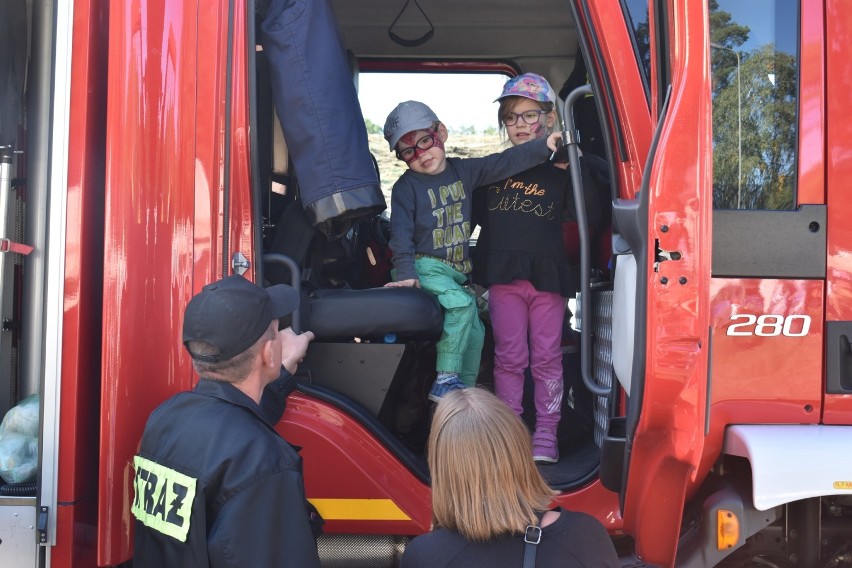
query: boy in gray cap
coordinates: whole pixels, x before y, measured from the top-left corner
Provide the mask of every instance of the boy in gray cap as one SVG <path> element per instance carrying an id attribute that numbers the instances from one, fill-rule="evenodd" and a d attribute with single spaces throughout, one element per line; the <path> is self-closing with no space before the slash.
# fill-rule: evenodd
<path id="1" fill-rule="evenodd" d="M 437 378 L 429 393 L 430 400 L 437 401 L 450 390 L 474 386 L 478 374 L 484 333 L 473 294 L 465 287 L 472 267 L 469 257 L 469 240 L 471 231 L 472 191 L 478 186 L 505 178 L 543 162 L 556 147 L 560 133 L 481 158 L 447 158 L 444 145 L 448 137 L 447 128 L 427 105 L 416 101 L 407 101 L 399 104 L 389 115 L 384 126 L 384 136 L 390 148 L 409 168 L 392 187 L 390 248 L 393 252 L 394 280 L 386 286 L 420 287 L 436 296 L 444 312 L 443 333 L 437 345 Z"/>

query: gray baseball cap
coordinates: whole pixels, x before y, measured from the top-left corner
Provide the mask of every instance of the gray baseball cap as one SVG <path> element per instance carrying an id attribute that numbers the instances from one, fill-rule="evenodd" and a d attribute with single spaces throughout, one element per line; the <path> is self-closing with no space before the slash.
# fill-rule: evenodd
<path id="1" fill-rule="evenodd" d="M 400 138 L 410 132 L 428 129 L 439 120 L 435 113 L 424 103 L 416 101 L 407 101 L 399 104 L 388 116 L 384 126 L 384 136 L 387 141 L 392 152 Z"/>

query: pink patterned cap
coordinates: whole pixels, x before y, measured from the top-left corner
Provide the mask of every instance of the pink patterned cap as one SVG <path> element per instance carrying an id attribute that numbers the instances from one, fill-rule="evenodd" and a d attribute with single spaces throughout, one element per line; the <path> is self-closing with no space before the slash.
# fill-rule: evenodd
<path id="1" fill-rule="evenodd" d="M 497 101 L 506 97 L 513 96 L 519 96 L 541 102 L 545 102 L 556 103 L 556 94 L 546 79 L 538 74 L 532 73 L 526 73 L 511 78 L 505 83 L 502 93 L 496 100 Z"/>

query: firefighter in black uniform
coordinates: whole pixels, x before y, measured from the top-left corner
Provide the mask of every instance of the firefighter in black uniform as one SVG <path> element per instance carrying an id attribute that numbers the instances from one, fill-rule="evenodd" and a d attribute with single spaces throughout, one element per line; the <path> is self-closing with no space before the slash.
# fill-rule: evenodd
<path id="1" fill-rule="evenodd" d="M 188 304 L 184 316 L 183 341 L 201 378 L 194 390 L 175 395 L 156 408 L 147 421 L 138 455 L 134 459 L 135 473 L 132 509 L 135 519 L 134 566 L 139 568 L 194 567 L 320 567 L 314 532 L 318 517 L 305 499 L 300 458 L 296 449 L 280 436 L 273 427 L 283 414 L 285 397 L 292 388 L 292 374 L 304 356 L 313 333 L 295 334 L 289 327 L 279 331 L 279 319 L 291 314 L 299 304 L 298 292 L 285 284 L 264 289 L 239 276 L 230 276 L 204 287 Z"/>

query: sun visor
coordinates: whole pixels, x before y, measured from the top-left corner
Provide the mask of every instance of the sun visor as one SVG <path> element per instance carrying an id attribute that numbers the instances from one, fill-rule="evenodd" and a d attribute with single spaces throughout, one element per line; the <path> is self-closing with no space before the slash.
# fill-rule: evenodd
<path id="1" fill-rule="evenodd" d="M 290 0 L 273 0 L 263 21 L 261 39 L 269 63 L 274 105 L 282 127 L 300 190 L 300 198 L 312 224 L 328 235 L 338 232 L 345 220 L 381 212 L 386 205 L 368 143 L 368 138 L 353 79 L 349 61 L 333 11 L 327 0 L 298 1 Z"/>

